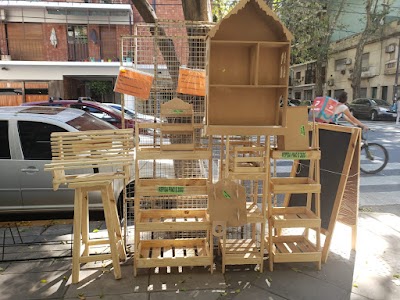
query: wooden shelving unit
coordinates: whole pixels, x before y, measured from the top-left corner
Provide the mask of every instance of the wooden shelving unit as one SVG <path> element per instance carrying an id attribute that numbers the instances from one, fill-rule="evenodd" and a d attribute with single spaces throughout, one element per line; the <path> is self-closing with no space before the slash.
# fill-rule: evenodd
<path id="1" fill-rule="evenodd" d="M 266 219 L 268 182 L 270 174 L 270 145 L 269 138 L 264 137 L 263 143 L 260 136 L 252 137 L 247 140 L 233 140 L 228 136 L 225 140 L 225 152 L 224 167 L 222 171 L 224 178 L 228 180 L 236 180 L 244 185 L 244 182 L 251 182 L 250 188 L 247 192 L 242 200 L 246 202 L 247 225 L 250 227 L 251 237 L 247 236 L 239 239 L 238 238 L 232 239 L 225 234 L 219 238 L 219 252 L 222 256 L 222 272 L 224 273 L 227 265 L 254 264 L 258 265 L 261 273 L 263 270 L 263 265 L 265 249 L 264 237 L 265 233 Z"/>
<path id="2" fill-rule="evenodd" d="M 136 133 L 141 128 L 151 128 L 154 132 L 151 143 L 146 143 L 137 136 L 136 141 L 136 173 L 135 196 L 135 242 L 134 273 L 136 277 L 138 267 L 139 268 L 190 266 L 210 266 L 211 272 L 213 271 L 213 241 L 211 237 L 211 226 L 207 210 L 207 185 L 211 176 L 211 143 L 206 147 L 200 147 L 195 139 L 195 131 L 196 127 L 193 122 L 193 106 L 176 98 L 161 105 L 161 124 L 142 124 L 136 123 Z M 210 169 L 201 177 L 181 177 L 175 172 L 178 167 L 183 175 L 184 164 L 176 166 L 176 161 L 201 161 L 206 160 Z M 144 179 L 140 174 L 140 161 L 145 161 L 153 167 Z M 175 170 L 174 174 L 167 173 L 160 167 L 164 161 L 169 159 L 170 169 Z"/>
<path id="3" fill-rule="evenodd" d="M 321 191 L 319 161 L 321 156 L 318 146 L 317 130 L 314 127 L 312 148 L 308 148 L 304 150 L 291 151 L 271 150 L 271 157 L 275 160 L 284 158 L 293 160 L 296 167 L 303 160 L 309 160 L 310 162 L 308 177 L 272 177 L 269 182 L 270 192 L 268 195 L 268 236 L 264 239 L 268 245 L 269 253 L 269 267 L 272 272 L 274 263 L 293 262 L 315 262 L 319 270 L 321 267 L 321 261 L 322 255 L 320 237 L 321 229 L 320 206 L 320 195 Z M 274 206 L 273 201 L 273 195 L 285 194 L 286 198 L 291 194 L 307 194 L 307 202 L 305 206 L 289 206 L 285 205 L 281 207 Z M 286 234 L 282 231 L 294 228 L 303 228 L 304 231 L 300 234 Z M 315 240 L 311 241 L 309 237 L 310 229 L 315 230 Z"/>
<path id="4" fill-rule="evenodd" d="M 287 126 L 285 118 L 279 120 L 279 107 L 282 99 L 287 99 L 288 93 L 290 49 L 291 34 L 280 22 L 272 11 L 262 1 L 241 1 L 224 19 L 209 32 L 207 40 L 207 48 L 209 60 L 207 66 L 208 83 L 207 104 L 207 120 L 206 130 L 208 134 L 236 135 L 241 127 L 245 126 L 248 134 L 273 134 L 273 130 Z M 252 28 L 251 33 L 243 28 Z M 286 110 L 286 102 L 283 109 Z"/>

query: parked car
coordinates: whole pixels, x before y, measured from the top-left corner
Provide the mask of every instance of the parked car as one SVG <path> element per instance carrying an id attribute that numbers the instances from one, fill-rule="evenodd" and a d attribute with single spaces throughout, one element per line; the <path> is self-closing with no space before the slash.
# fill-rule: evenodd
<path id="1" fill-rule="evenodd" d="M 368 118 L 373 121 L 380 119 L 392 119 L 396 118 L 397 114 L 391 110 L 391 105 L 386 101 L 381 99 L 367 98 L 356 98 L 352 102 L 348 104 L 350 111 L 355 117 L 361 117 Z"/>
<path id="2" fill-rule="evenodd" d="M 132 109 L 125 107 L 124 108 L 124 112 L 128 115 L 133 119 L 138 119 L 145 122 L 154 122 L 154 119 L 158 124 L 160 121 L 160 119 L 156 117 L 156 118 L 153 116 L 140 113 L 139 113 Z M 122 111 L 122 108 L 121 104 L 113 103 L 102 103 L 109 106 L 117 110 Z"/>
<path id="3" fill-rule="evenodd" d="M 99 102 L 83 100 L 56 100 L 33 102 L 24 103 L 21 105 L 36 106 L 58 106 L 74 108 L 80 109 L 86 111 L 95 116 L 117 127 L 118 128 L 122 128 L 122 115 L 121 111 L 116 110 L 109 106 Z M 134 128 L 134 124 L 135 120 L 130 117 L 129 115 L 125 114 L 124 116 L 126 128 Z"/>
<path id="4" fill-rule="evenodd" d="M 111 124 L 101 120 L 82 110 L 60 107 L 18 106 L 14 107 L 0 107 L 0 213 L 21 212 L 63 211 L 73 211 L 74 190 L 61 185 L 58 191 L 53 191 L 51 172 L 44 171 L 44 165 L 50 163 L 52 159 L 50 136 L 52 132 L 71 132 L 92 130 L 115 129 Z M 90 208 L 96 210 L 102 208 L 100 192 L 90 192 Z M 120 181 L 115 181 L 114 188 L 114 195 L 116 199 L 120 199 L 124 184 Z M 119 200 L 119 209 L 123 203 Z M 96 172 L 89 168 L 88 172 Z"/>

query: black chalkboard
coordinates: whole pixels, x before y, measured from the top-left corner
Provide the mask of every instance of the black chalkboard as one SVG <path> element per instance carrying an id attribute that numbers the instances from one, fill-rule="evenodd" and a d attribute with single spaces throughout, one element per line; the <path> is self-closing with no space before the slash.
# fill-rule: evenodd
<path id="1" fill-rule="evenodd" d="M 352 134 L 349 132 L 345 132 L 322 129 L 319 129 L 319 144 L 321 152 L 320 169 L 321 197 L 320 195 L 321 228 L 328 230 L 329 225 L 337 196 L 338 190 L 346 159 L 347 154 L 351 139 Z M 307 201 L 307 194 L 292 194 L 289 199 L 288 206 L 305 206 Z M 309 169 L 309 161 L 300 161 L 296 176 L 299 177 L 307 177 Z"/>

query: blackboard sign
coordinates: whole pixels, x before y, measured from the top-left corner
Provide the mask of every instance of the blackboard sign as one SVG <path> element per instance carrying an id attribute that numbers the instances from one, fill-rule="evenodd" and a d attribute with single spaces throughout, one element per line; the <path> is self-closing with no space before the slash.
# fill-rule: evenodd
<path id="1" fill-rule="evenodd" d="M 340 209 L 347 184 L 349 173 L 353 158 L 359 159 L 358 154 L 354 155 L 355 151 L 359 145 L 359 134 L 360 130 L 356 128 L 335 125 L 323 124 L 319 124 L 319 145 L 321 153 L 320 168 L 320 179 L 321 189 L 320 200 L 321 228 L 327 235 L 324 246 L 323 261 L 326 261 L 328 251 L 331 237 Z M 288 199 L 286 205 L 289 206 L 306 206 L 307 200 L 307 194 L 291 194 Z M 296 177 L 308 177 L 310 160 L 301 160 L 297 168 Z M 353 199 L 347 198 L 346 201 L 354 202 L 358 202 L 358 193 L 352 193 Z M 358 176 L 359 171 L 356 171 L 352 178 L 354 181 L 355 176 Z"/>

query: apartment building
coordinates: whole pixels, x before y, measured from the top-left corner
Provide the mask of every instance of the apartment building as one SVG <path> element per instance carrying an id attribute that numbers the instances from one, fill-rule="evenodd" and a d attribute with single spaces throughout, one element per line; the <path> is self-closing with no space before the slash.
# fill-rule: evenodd
<path id="1" fill-rule="evenodd" d="M 361 87 L 360 97 L 368 97 L 384 99 L 391 103 L 393 102 L 394 92 L 396 84 L 396 73 L 399 55 L 400 21 L 393 21 L 385 27 L 379 36 L 370 39 L 364 49 L 362 60 Z M 332 55 L 330 56 L 327 71 L 327 94 L 334 96 L 344 90 L 348 92 L 351 100 L 351 82 L 356 50 L 360 35 L 356 35 L 336 42 L 331 45 L 332 51 Z"/>
<path id="2" fill-rule="evenodd" d="M 113 87 L 121 64 L 130 66 L 133 62 L 133 51 L 121 51 L 121 37 L 133 34 L 134 25 L 141 22 L 141 18 L 129 0 L 80 0 L 10 1 L 0 0 L 0 105 L 18 105 L 24 102 L 46 100 L 50 97 L 68 99 L 78 99 L 78 97 L 96 97 L 90 83 L 94 81 L 101 82 L 108 86 Z M 182 5 L 170 0 L 151 0 L 153 7 L 160 18 L 183 19 Z M 119 95 L 112 92 L 105 95 L 104 101 L 118 102 Z"/>

